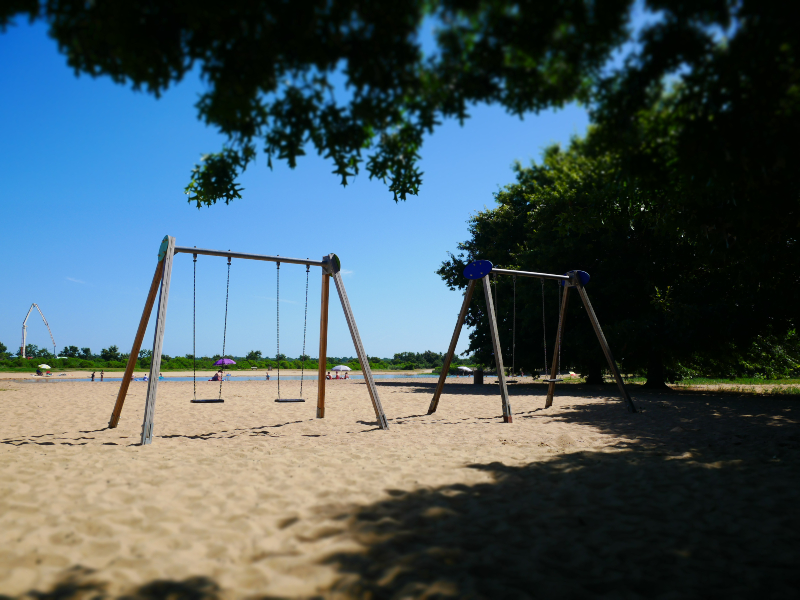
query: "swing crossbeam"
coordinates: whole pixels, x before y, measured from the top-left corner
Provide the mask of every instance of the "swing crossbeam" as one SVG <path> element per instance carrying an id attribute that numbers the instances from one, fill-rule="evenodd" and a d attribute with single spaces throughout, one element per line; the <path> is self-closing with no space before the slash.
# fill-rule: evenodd
<path id="1" fill-rule="evenodd" d="M 278 256 L 244 253 L 187 247 L 175 246 L 174 254 L 182 253 L 233 258 L 281 263 L 327 267 L 328 263 L 325 261 L 319 261 Z"/>
<path id="2" fill-rule="evenodd" d="M 567 275 L 562 275 L 542 273 L 504 269 L 492 268 L 491 273 L 501 275 L 508 275 L 524 277 L 564 281 L 569 281 L 572 279 Z"/>
<path id="3" fill-rule="evenodd" d="M 507 275 L 560 281 L 564 289 L 562 305 L 550 378 L 544 381 L 549 384 L 545 408 L 552 407 L 555 383 L 564 381 L 557 377 L 557 358 L 562 339 L 569 289 L 576 288 L 583 303 L 610 369 L 614 376 L 622 399 L 628 412 L 636 413 L 637 411 L 625 387 L 618 367 L 584 287 L 589 280 L 589 275 L 582 271 L 571 271 L 564 275 L 495 268 L 489 260 L 479 260 L 471 262 L 464 270 L 464 276 L 470 280 L 447 355 L 445 357 L 441 374 L 428 410 L 428 414 L 434 413 L 438 407 L 446 378 L 472 297 L 475 285 L 479 279 L 483 282 L 491 337 L 500 386 L 502 404 L 503 422 L 512 423 L 512 417 L 505 377 L 499 337 L 497 329 L 495 308 L 490 293 L 490 275 Z"/>
<path id="4" fill-rule="evenodd" d="M 152 437 L 158 377 L 160 369 L 173 260 L 175 253 L 201 255 L 243 259 L 321 267 L 323 296 L 320 326 L 320 379 L 318 389 L 317 418 L 324 418 L 325 396 L 324 366 L 326 362 L 328 317 L 328 297 L 329 281 L 333 278 L 363 373 L 380 430 L 388 430 L 388 423 L 380 401 L 365 349 L 362 343 L 341 275 L 339 258 L 332 253 L 319 260 L 300 259 L 288 257 L 215 250 L 190 247 L 176 246 L 174 236 L 164 236 L 158 254 L 158 261 L 150 290 L 133 344 L 132 350 L 109 423 L 109 428 L 117 427 L 144 335 L 158 294 L 158 305 L 150 371 L 141 440 L 141 445 L 152 444 Z M 299 402 L 303 399 L 289 399 L 282 401 Z"/>

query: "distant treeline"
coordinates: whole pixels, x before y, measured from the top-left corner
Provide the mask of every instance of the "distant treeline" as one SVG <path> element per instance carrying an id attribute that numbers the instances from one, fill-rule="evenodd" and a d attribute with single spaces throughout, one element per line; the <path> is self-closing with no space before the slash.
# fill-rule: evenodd
<path id="1" fill-rule="evenodd" d="M 21 358 L 19 351 L 14 355 L 9 354 L 5 345 L 0 342 L 0 369 L 15 370 L 35 370 L 40 363 L 46 363 L 53 369 L 116 369 L 125 368 L 130 355 L 119 351 L 115 345 L 103 349 L 96 355 L 87 347 L 65 346 L 57 357 L 45 349 L 29 343 L 26 347 L 26 359 Z M 306 355 L 294 358 L 282 354 L 275 357 L 264 357 L 261 351 L 253 350 L 242 356 L 225 355 L 237 364 L 225 366 L 226 370 L 250 370 L 253 366 L 260 369 L 277 368 L 279 363 L 281 369 L 318 369 L 318 359 Z M 430 351 L 420 353 L 408 352 L 397 353 L 391 358 L 369 357 L 370 368 L 380 370 L 405 370 L 439 368 L 443 365 L 444 354 Z M 219 355 L 197 357 L 196 362 L 192 354 L 176 357 L 162 354 L 161 371 L 176 370 L 212 370 L 218 368 L 213 364 L 223 356 Z M 354 370 L 360 370 L 361 366 L 356 356 L 326 357 L 326 368 L 329 369 L 337 365 L 345 365 Z M 136 368 L 140 370 L 149 369 L 151 364 L 151 350 L 141 350 L 137 359 Z M 453 360 L 453 366 L 474 364 L 473 358 L 463 359 L 457 356 Z"/>

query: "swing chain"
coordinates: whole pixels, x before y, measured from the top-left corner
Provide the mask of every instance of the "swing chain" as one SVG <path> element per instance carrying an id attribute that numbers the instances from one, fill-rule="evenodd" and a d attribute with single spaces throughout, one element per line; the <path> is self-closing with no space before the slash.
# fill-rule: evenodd
<path id="1" fill-rule="evenodd" d="M 278 377 L 277 378 L 277 388 L 278 398 L 280 401 L 280 320 L 279 316 L 280 312 L 280 300 L 279 296 L 280 290 L 280 262 L 276 262 L 277 270 L 276 300 L 276 314 L 277 318 L 276 322 L 277 338 L 277 352 L 276 356 Z"/>
<path id="2" fill-rule="evenodd" d="M 512 377 L 515 373 L 515 348 L 516 344 L 515 340 L 516 330 L 516 281 L 517 277 L 515 274 L 512 278 L 513 280 L 513 310 L 512 333 Z"/>
<path id="3" fill-rule="evenodd" d="M 558 350 L 557 373 L 556 378 L 561 378 L 561 350 L 563 342 L 562 319 L 562 291 L 560 288 L 558 293 L 559 303 L 558 308 L 559 312 L 558 327 L 558 345 L 557 352 Z M 559 286 L 567 288 L 563 282 L 562 282 L 557 282 Z"/>
<path id="4" fill-rule="evenodd" d="M 310 265 L 306 265 L 306 272 L 307 276 L 306 280 L 305 301 L 304 324 L 303 347 L 301 359 L 301 370 L 300 397 L 303 398 L 304 366 L 306 353 L 306 344 L 307 322 L 308 296 L 309 279 Z"/>
<path id="5" fill-rule="evenodd" d="M 193 256 L 193 334 L 193 395 L 195 402 L 197 398 L 196 389 L 196 270 L 197 256 L 196 252 Z"/>
<path id="6" fill-rule="evenodd" d="M 231 264 L 231 256 L 228 257 L 227 270 L 226 297 L 224 325 L 223 340 L 222 359 L 226 358 L 225 357 L 226 344 L 227 324 L 228 307 L 229 293 L 229 288 Z M 219 398 L 221 401 L 223 378 L 224 380 L 224 364 L 223 366 L 223 375 L 220 379 Z"/>
<path id="7" fill-rule="evenodd" d="M 545 299 L 545 290 L 544 279 L 541 279 L 542 303 L 542 312 L 543 334 L 544 362 L 544 367 L 543 371 L 545 374 L 547 373 L 548 365 L 546 334 L 546 322 Z"/>

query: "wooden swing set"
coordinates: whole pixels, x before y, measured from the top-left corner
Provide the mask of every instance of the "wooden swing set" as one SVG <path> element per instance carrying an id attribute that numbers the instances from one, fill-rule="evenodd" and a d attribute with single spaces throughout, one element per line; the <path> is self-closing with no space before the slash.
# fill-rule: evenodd
<path id="1" fill-rule="evenodd" d="M 144 336 L 158 294 L 159 297 L 145 410 L 141 436 L 141 445 L 152 444 L 153 423 L 165 328 L 167 308 L 174 255 L 182 253 L 197 255 L 228 257 L 228 278 L 230 278 L 230 262 L 232 258 L 272 262 L 305 265 L 308 271 L 311 266 L 322 267 L 322 281 L 319 350 L 318 388 L 316 418 L 324 418 L 329 294 L 330 279 L 334 281 L 367 386 L 379 427 L 385 431 L 389 428 L 349 301 L 340 271 L 341 267 L 339 258 L 334 254 L 330 254 L 317 261 L 284 257 L 213 250 L 176 246 L 174 236 L 165 236 L 158 251 L 158 261 L 139 325 L 109 424 L 109 428 L 117 427 Z M 226 314 L 225 329 L 227 326 L 227 294 L 226 290 Z"/>
<path id="2" fill-rule="evenodd" d="M 589 274 L 583 271 L 571 271 L 562 275 L 495 268 L 489 260 L 479 260 L 472 262 L 465 267 L 463 274 L 469 281 L 457 322 L 435 391 L 427 415 L 436 412 L 455 350 L 467 313 L 477 281 L 481 280 L 483 284 L 491 338 L 501 395 L 503 422 L 511 423 L 513 419 L 508 393 L 493 299 L 490 284 L 490 275 L 509 275 L 515 277 L 530 277 L 557 281 L 563 289 L 558 325 L 551 369 L 545 408 L 552 407 L 556 383 L 562 380 L 558 378 L 559 359 L 569 294 L 572 288 L 577 289 L 619 390 L 620 395 L 628 411 L 633 413 L 637 411 L 625 387 L 619 370 L 584 287 L 589 281 Z"/>

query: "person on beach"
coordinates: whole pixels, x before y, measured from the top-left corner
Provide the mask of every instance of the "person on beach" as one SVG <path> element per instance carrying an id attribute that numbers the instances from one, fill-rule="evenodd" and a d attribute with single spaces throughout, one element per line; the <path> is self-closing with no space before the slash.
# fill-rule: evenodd
<path id="1" fill-rule="evenodd" d="M 43 371 L 42 373 L 41 369 L 37 368 L 35 375 L 38 376 L 43 376 Z"/>
<path id="2" fill-rule="evenodd" d="M 266 380 L 268 381 L 270 380 L 270 376 L 268 371 L 266 374 Z"/>
<path id="3" fill-rule="evenodd" d="M 91 377 L 91 381 L 94 382 L 95 380 L 95 372 L 92 372 Z"/>
<path id="4" fill-rule="evenodd" d="M 101 370 L 100 377 L 100 382 L 103 382 L 104 376 L 104 370 Z"/>
<path id="5" fill-rule="evenodd" d="M 332 379 L 331 374 L 330 372 L 327 372 L 326 378 L 327 380 L 331 380 Z"/>
<path id="6" fill-rule="evenodd" d="M 348 373 L 346 372 L 345 371 L 343 379 L 349 379 Z"/>

